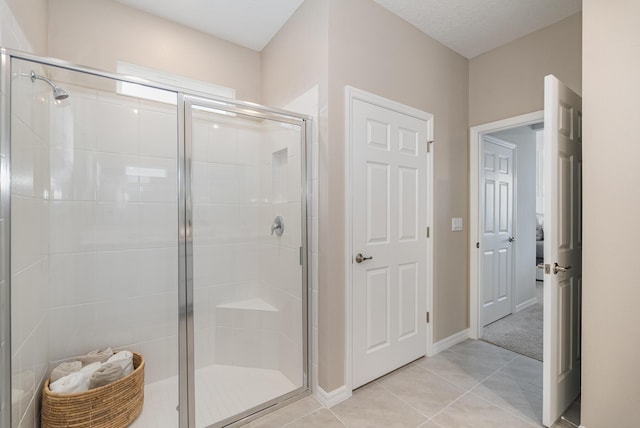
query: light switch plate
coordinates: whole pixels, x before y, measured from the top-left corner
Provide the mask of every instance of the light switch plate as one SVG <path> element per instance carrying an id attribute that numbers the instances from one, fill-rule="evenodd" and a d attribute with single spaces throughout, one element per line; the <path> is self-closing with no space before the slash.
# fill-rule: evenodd
<path id="1" fill-rule="evenodd" d="M 451 227 L 452 227 L 452 231 L 462 231 L 463 229 L 463 219 L 461 218 L 452 218 Z"/>

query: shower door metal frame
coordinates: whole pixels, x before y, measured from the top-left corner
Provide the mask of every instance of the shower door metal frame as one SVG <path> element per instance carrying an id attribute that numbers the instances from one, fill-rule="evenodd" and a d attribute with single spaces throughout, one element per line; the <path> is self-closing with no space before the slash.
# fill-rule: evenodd
<path id="1" fill-rule="evenodd" d="M 0 356 L 0 377 L 2 381 L 0 388 L 0 428 L 11 428 L 11 415 L 12 411 L 11 398 L 11 280 L 11 216 L 11 136 L 10 132 L 11 110 L 10 90 L 11 86 L 11 58 L 4 51 L 0 51 L 0 178 L 0 217 L 2 224 L 0 231 L 0 252 L 0 283 L 4 282 L 4 290 L 0 295 L 0 341 L 3 341 L 3 352 Z"/>
<path id="2" fill-rule="evenodd" d="M 216 424 L 211 427 L 235 426 L 261 416 L 270 410 L 277 408 L 310 394 L 310 337 L 309 262 L 311 258 L 311 246 L 309 229 L 311 208 L 310 149 L 312 118 L 306 115 L 244 101 L 193 91 L 132 76 L 128 76 L 96 69 L 53 58 L 34 55 L 0 47 L 0 219 L 4 219 L 0 231 L 0 249 L 7 249 L 0 256 L 0 282 L 5 281 L 5 290 L 0 295 L 0 308 L 4 305 L 5 310 L 0 316 L 0 336 L 4 341 L 4 352 L 0 357 L 0 376 L 3 380 L 0 390 L 0 428 L 11 427 L 11 253 L 11 131 L 11 59 L 17 59 L 117 81 L 131 83 L 176 93 L 177 106 L 178 220 L 179 249 L 178 310 L 178 328 L 179 428 L 195 428 L 194 349 L 193 320 L 193 259 L 191 181 L 191 154 L 190 147 L 191 125 L 186 123 L 187 106 L 198 105 L 241 115 L 300 125 L 301 129 L 301 154 L 302 276 L 301 280 L 303 311 L 303 386 L 289 393 Z"/>
<path id="3" fill-rule="evenodd" d="M 285 114 L 281 111 L 275 112 L 258 105 L 247 106 L 223 104 L 217 101 L 199 96 L 185 95 L 183 120 L 185 127 L 184 155 L 185 159 L 185 185 L 188 195 L 191 196 L 193 151 L 192 144 L 192 123 L 191 116 L 194 106 L 231 113 L 241 117 L 258 118 L 300 126 L 301 174 L 301 256 L 302 276 L 301 281 L 303 306 L 302 311 L 303 333 L 302 343 L 303 373 L 303 385 L 293 391 L 211 425 L 206 428 L 215 428 L 240 425 L 261 416 L 268 410 L 286 405 L 294 399 L 309 391 L 310 380 L 309 373 L 309 309 L 310 309 L 308 288 L 310 240 L 308 234 L 309 216 L 311 212 L 310 185 L 308 174 L 310 163 L 308 141 L 310 136 L 311 118 L 299 115 Z M 192 236 L 193 212 L 191 203 L 187 204 L 185 223 L 187 228 L 186 253 L 187 290 L 186 315 L 188 336 L 193 341 L 194 334 L 193 267 L 193 241 Z M 191 368 L 195 367 L 194 362 L 195 356 L 194 347 L 188 349 L 188 363 Z M 195 406 L 192 401 L 189 405 L 189 418 L 195 420 Z M 189 385 L 189 397 L 195 397 L 195 381 Z M 192 372 L 189 379 L 195 379 Z"/>

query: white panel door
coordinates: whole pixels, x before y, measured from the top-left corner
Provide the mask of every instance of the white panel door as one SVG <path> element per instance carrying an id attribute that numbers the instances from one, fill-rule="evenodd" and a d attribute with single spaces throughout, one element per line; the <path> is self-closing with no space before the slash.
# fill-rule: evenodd
<path id="1" fill-rule="evenodd" d="M 544 171 L 545 179 L 544 260 L 545 264 L 544 287 L 543 420 L 544 426 L 551 426 L 580 393 L 580 335 L 582 274 L 581 269 L 582 247 L 581 221 L 582 195 L 581 114 L 581 98 L 551 75 L 545 77 L 545 103 L 544 120 L 545 162 Z"/>
<path id="2" fill-rule="evenodd" d="M 428 184 L 429 170 L 427 144 L 429 125 L 427 121 L 354 99 L 351 122 L 353 195 L 352 228 L 353 262 L 352 290 L 353 388 L 360 386 L 426 354 L 426 312 L 427 266 Z"/>
<path id="3" fill-rule="evenodd" d="M 482 143 L 482 186 L 481 190 L 482 212 L 482 241 L 481 245 L 482 253 L 481 265 L 482 277 L 481 283 L 482 291 L 482 325 L 484 326 L 508 315 L 512 312 L 513 254 L 514 163 L 515 145 L 484 135 Z"/>

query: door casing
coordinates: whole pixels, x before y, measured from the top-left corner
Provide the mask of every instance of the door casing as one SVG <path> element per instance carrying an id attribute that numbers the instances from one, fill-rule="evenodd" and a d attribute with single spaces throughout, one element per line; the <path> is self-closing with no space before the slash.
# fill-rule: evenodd
<path id="1" fill-rule="evenodd" d="M 353 254 L 352 235 L 352 205 L 353 185 L 351 164 L 353 160 L 351 123 L 352 119 L 352 102 L 356 99 L 404 114 L 428 121 L 428 140 L 433 140 L 433 115 L 425 112 L 385 98 L 347 85 L 345 91 L 345 260 L 345 379 L 346 393 L 343 398 L 348 398 L 353 390 L 352 373 L 353 354 L 352 349 L 352 329 L 353 325 L 352 296 L 352 279 L 353 273 L 352 258 Z M 427 310 L 430 315 L 430 321 L 427 325 L 427 348 L 425 352 L 427 356 L 431 356 L 433 347 L 433 244 L 434 237 L 433 216 L 433 185 L 434 177 L 433 170 L 434 148 L 435 144 L 429 144 L 430 155 L 428 160 L 429 166 L 427 211 L 430 221 L 430 238 L 427 242 L 427 279 L 426 288 Z"/>
<path id="2" fill-rule="evenodd" d="M 481 279 L 481 253 L 475 245 L 481 242 L 481 215 L 480 186 L 482 177 L 481 162 L 482 139 L 483 135 L 520 126 L 534 124 L 544 120 L 544 110 L 538 111 L 472 127 L 470 131 L 469 147 L 470 159 L 470 209 L 469 232 L 469 258 L 470 280 L 470 295 L 469 318 L 470 322 L 469 337 L 477 340 L 483 336 L 483 330 L 480 307 L 482 300 L 480 283 Z M 517 211 L 514 204 L 514 228 L 517 221 Z M 515 303 L 512 289 L 512 308 Z"/>

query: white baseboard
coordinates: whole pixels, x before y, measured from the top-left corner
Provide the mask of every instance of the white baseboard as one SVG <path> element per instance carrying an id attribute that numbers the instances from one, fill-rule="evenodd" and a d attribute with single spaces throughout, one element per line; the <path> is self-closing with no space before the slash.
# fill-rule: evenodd
<path id="1" fill-rule="evenodd" d="M 427 356 L 433 356 L 451 347 L 468 339 L 469 337 L 469 329 L 465 329 L 433 344 L 430 355 Z"/>
<path id="2" fill-rule="evenodd" d="M 315 396 L 318 401 L 324 406 L 328 408 L 333 406 L 351 397 L 352 393 L 347 389 L 346 385 L 344 385 L 328 393 L 319 386 L 316 387 L 315 392 Z"/>
<path id="3" fill-rule="evenodd" d="M 518 312 L 529 307 L 534 305 L 539 302 L 537 302 L 537 297 L 534 297 L 521 303 L 516 305 L 515 310 L 515 312 Z"/>

